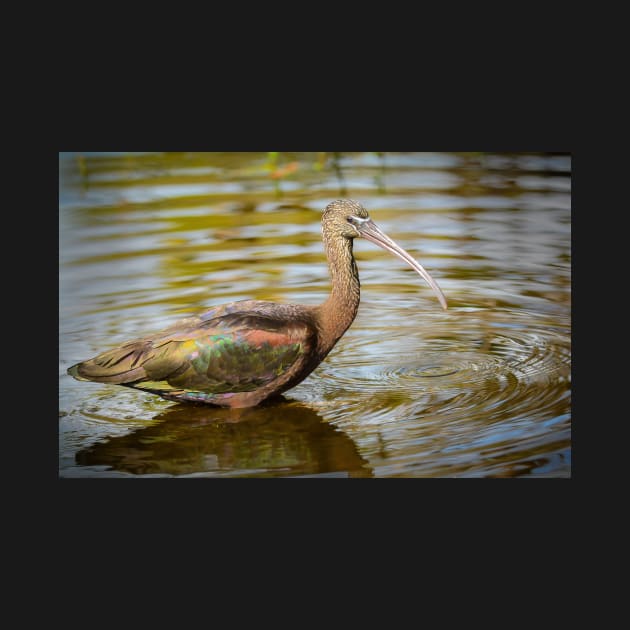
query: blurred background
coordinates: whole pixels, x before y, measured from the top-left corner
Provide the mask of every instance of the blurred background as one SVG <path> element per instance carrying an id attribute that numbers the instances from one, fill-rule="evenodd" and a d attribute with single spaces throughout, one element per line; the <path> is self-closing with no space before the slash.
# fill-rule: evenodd
<path id="1" fill-rule="evenodd" d="M 571 476 L 571 155 L 563 153 L 329 153 L 86 153 L 59 154 L 59 476 L 229 476 L 438 477 Z M 118 386 L 76 381 L 65 373 L 70 365 L 216 304 L 247 298 L 315 304 L 325 301 L 330 287 L 320 228 L 321 212 L 330 201 L 344 197 L 360 200 L 374 221 L 429 271 L 446 295 L 450 309 L 443 311 L 431 290 L 411 268 L 372 244 L 357 238 L 354 249 L 361 281 L 361 303 L 357 319 L 321 366 L 302 383 L 285 393 L 286 403 L 231 414 L 228 410 L 180 404 Z"/>

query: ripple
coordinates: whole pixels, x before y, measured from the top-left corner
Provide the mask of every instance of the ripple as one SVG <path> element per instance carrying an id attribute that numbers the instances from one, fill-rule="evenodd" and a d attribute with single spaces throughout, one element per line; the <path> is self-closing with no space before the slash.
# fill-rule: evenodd
<path id="1" fill-rule="evenodd" d="M 449 376 L 455 373 L 460 369 L 452 366 L 446 366 L 433 365 L 422 367 L 409 369 L 404 367 L 396 371 L 402 375 L 408 376 L 429 377 Z"/>
<path id="2" fill-rule="evenodd" d="M 543 465 L 547 456 L 570 461 L 570 419 L 571 343 L 568 334 L 532 315 L 528 323 L 515 321 L 517 313 L 507 310 L 493 312 L 494 320 L 490 324 L 475 316 L 454 335 L 452 323 L 433 322 L 415 335 L 398 331 L 351 335 L 312 378 L 313 385 L 324 402 L 320 410 L 327 419 L 365 440 L 362 446 L 379 458 L 385 442 L 397 455 L 383 458 L 383 475 L 463 474 L 488 476 L 488 463 L 501 451 L 503 464 L 492 464 L 492 475 L 505 476 L 519 473 L 533 457 Z M 430 464 L 418 456 L 419 445 L 430 458 Z M 375 443 L 373 431 L 377 431 L 378 439 Z"/>

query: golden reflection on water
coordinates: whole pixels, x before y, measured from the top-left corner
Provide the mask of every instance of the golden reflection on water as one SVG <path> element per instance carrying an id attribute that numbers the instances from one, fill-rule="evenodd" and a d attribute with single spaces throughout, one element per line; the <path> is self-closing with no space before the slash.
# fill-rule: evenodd
<path id="1" fill-rule="evenodd" d="M 571 476 L 570 360 L 571 344 L 570 156 L 542 154 L 341 154 L 330 160 L 321 154 L 168 154 L 60 155 L 60 476 L 138 475 L 267 476 L 331 475 L 348 476 Z M 69 365 L 119 343 L 163 327 L 192 312 L 227 301 L 250 298 L 315 304 L 324 300 L 330 287 L 319 226 L 322 208 L 346 187 L 346 196 L 360 200 L 380 227 L 418 258 L 442 286 L 450 305 L 445 314 L 416 274 L 366 241 L 354 245 L 363 289 L 358 318 L 321 367 L 286 395 L 290 402 L 256 411 L 234 424 L 220 414 L 225 411 L 175 405 L 149 395 L 119 388 L 75 381 L 64 373 Z"/>

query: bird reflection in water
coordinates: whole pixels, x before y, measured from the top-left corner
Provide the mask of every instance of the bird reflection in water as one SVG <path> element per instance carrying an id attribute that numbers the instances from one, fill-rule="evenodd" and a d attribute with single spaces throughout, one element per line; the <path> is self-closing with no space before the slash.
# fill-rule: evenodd
<path id="1" fill-rule="evenodd" d="M 105 441 L 96 443 L 76 453 L 76 463 L 82 466 L 107 466 L 109 470 L 138 475 L 194 476 L 211 477 L 278 477 L 305 476 L 372 477 L 373 472 L 368 463 L 358 452 L 355 444 L 349 436 L 327 422 L 313 409 L 295 400 L 252 408 L 240 409 L 215 408 L 205 405 L 195 406 L 179 404 L 168 409 L 154 418 L 156 422 L 125 435 L 112 437 Z"/>

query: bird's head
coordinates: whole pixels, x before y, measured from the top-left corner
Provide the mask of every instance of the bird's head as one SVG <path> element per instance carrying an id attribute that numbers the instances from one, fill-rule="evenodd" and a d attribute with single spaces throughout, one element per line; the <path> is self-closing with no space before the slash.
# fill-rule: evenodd
<path id="1" fill-rule="evenodd" d="M 367 211 L 359 202 L 347 199 L 332 201 L 325 209 L 322 218 L 322 229 L 324 236 L 331 240 L 340 236 L 351 241 L 355 238 L 362 237 L 372 242 L 403 260 L 422 276 L 436 294 L 442 307 L 446 310 L 447 304 L 444 295 L 438 285 L 424 268 L 407 252 L 390 238 L 371 220 Z"/>
<path id="2" fill-rule="evenodd" d="M 357 201 L 346 199 L 341 199 L 328 204 L 324 211 L 322 218 L 322 229 L 326 232 L 330 232 L 348 239 L 353 239 L 361 236 L 359 229 L 361 225 L 370 220 L 368 213 L 362 205 Z"/>

